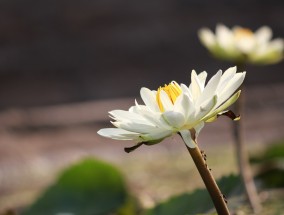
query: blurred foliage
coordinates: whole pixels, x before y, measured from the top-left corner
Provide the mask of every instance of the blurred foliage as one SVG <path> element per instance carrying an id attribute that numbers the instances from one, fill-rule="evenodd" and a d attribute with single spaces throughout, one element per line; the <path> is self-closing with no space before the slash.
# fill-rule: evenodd
<path id="1" fill-rule="evenodd" d="M 250 158 L 251 163 L 255 165 L 258 170 L 256 178 L 260 181 L 262 182 L 262 186 L 266 188 L 275 188 L 284 187 L 284 140 L 283 140 L 270 144 L 270 146 L 262 153 L 254 156 Z"/>
<path id="2" fill-rule="evenodd" d="M 197 189 L 190 193 L 183 193 L 144 211 L 139 207 L 136 199 L 129 194 L 123 177 L 117 169 L 111 165 L 94 159 L 87 159 L 70 167 L 64 171 L 55 184 L 48 188 L 38 200 L 29 208 L 24 211 L 23 215 L 52 215 L 113 215 L 135 215 L 139 214 L 148 215 L 174 215 L 178 213 L 179 215 L 194 214 L 214 214 L 215 210 L 210 197 L 206 189 Z M 271 144 L 263 153 L 251 157 L 252 164 L 258 169 L 257 180 L 264 187 L 275 188 L 284 187 L 284 173 L 283 169 L 284 159 L 284 142 L 282 141 L 277 144 Z M 244 210 L 246 204 L 240 206 L 240 198 L 244 193 L 242 184 L 240 178 L 234 174 L 226 177 L 222 177 L 217 183 L 224 194 L 230 198 L 230 206 L 234 208 L 237 204 L 242 210 Z M 282 210 L 281 206 L 277 206 L 278 210 Z M 273 206 L 273 203 L 266 203 Z"/>
<path id="3" fill-rule="evenodd" d="M 200 214 L 204 213 L 208 214 L 208 211 L 213 210 L 214 206 L 207 190 L 205 189 L 198 189 L 190 193 L 181 195 L 174 197 L 163 203 L 159 204 L 145 213 L 145 215 L 176 215 L 178 210 L 178 215 L 195 214 Z M 231 176 L 223 177 L 217 181 L 217 183 L 222 192 L 227 196 L 232 196 L 230 195 L 235 194 L 238 189 L 240 192 L 240 179 L 238 176 L 230 175 Z"/>
<path id="4" fill-rule="evenodd" d="M 260 179 L 262 183 L 262 186 L 266 188 L 279 188 L 284 187 L 284 170 L 274 169 L 272 169 L 270 170 L 258 175 L 257 178 L 258 179 Z"/>
<path id="5" fill-rule="evenodd" d="M 112 213 L 127 215 L 135 214 L 136 207 L 134 206 L 135 202 L 128 194 L 122 175 L 117 170 L 117 169 L 110 165 L 100 161 L 92 159 L 87 159 L 65 170 L 56 183 L 48 189 L 32 206 L 23 213 L 25 215 L 49 215 L 53 214 L 84 215 L 93 215 L 114 214 Z"/>
<path id="6" fill-rule="evenodd" d="M 262 163 L 268 161 L 269 161 L 272 159 L 278 159 L 276 158 L 284 159 L 284 140 L 282 140 L 275 142 L 270 144 L 270 145 L 263 153 L 253 156 L 251 156 L 250 161 L 252 163 Z"/>

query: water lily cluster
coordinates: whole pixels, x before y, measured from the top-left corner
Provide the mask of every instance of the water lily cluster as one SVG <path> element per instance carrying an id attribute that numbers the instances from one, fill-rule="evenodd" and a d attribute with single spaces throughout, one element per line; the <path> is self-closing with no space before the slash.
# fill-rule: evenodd
<path id="1" fill-rule="evenodd" d="M 271 39 L 272 37 L 272 30 L 267 26 L 260 27 L 259 29 L 254 32 L 252 30 L 238 26 L 236 26 L 231 29 L 221 24 L 216 25 L 216 30 L 215 34 L 208 28 L 203 28 L 199 30 L 198 34 L 201 41 L 204 46 L 210 51 L 212 55 L 220 59 L 225 60 L 231 61 L 235 63 L 242 63 L 261 64 L 261 65 L 277 63 L 283 59 L 284 41 L 282 38 Z"/>
<path id="2" fill-rule="evenodd" d="M 120 140 L 133 140 L 137 143 L 149 145 L 157 143 L 170 136 L 177 133 L 180 134 L 187 146 L 191 148 L 196 147 L 195 139 L 203 127 L 205 122 L 212 122 L 220 115 L 227 115 L 234 119 L 239 118 L 231 112 L 226 109 L 236 101 L 240 94 L 237 90 L 244 80 L 246 72 L 241 72 L 237 73 L 237 67 L 232 67 L 223 72 L 220 70 L 206 83 L 207 74 L 205 71 L 198 74 L 193 70 L 191 73 L 191 83 L 188 85 L 182 83 L 180 84 L 174 81 L 155 90 L 151 90 L 145 87 L 141 88 L 140 93 L 144 104 L 139 104 L 135 99 L 135 105 L 130 107 L 129 110 L 113 110 L 109 112 L 112 121 L 111 122 L 116 128 L 105 128 L 98 131 L 98 134 L 110 138 Z"/>

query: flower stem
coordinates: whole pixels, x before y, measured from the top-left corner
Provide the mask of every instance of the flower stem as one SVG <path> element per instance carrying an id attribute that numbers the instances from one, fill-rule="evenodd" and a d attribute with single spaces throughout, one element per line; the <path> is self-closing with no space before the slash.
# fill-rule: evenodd
<path id="1" fill-rule="evenodd" d="M 210 195 L 215 207 L 218 214 L 221 215 L 229 215 L 230 213 L 226 203 L 226 200 L 220 190 L 213 176 L 210 171 L 198 146 L 197 147 L 197 144 L 195 148 L 191 148 L 186 145 L 187 148 L 197 168 L 206 187 Z"/>
<path id="2" fill-rule="evenodd" d="M 242 181 L 243 182 L 247 197 L 251 207 L 254 213 L 256 213 L 260 212 L 262 207 L 257 192 L 256 186 L 254 182 L 252 173 L 250 168 L 248 155 L 247 150 L 245 146 L 243 136 L 244 138 L 243 131 L 243 120 L 239 120 L 241 121 L 233 122 L 233 130 L 234 140 L 238 165 Z M 240 115 L 243 116 L 244 112 L 245 101 L 244 94 L 245 96 L 244 88 L 240 98 L 236 101 L 235 106 L 235 112 Z M 239 71 L 244 71 L 244 67 L 245 67 L 244 63 L 237 63 L 237 67 Z"/>
<path id="3" fill-rule="evenodd" d="M 261 208 L 262 208 L 257 192 L 256 186 L 254 182 L 252 173 L 250 168 L 248 154 L 244 143 L 243 136 L 243 129 L 242 131 L 243 124 L 241 119 L 240 121 L 234 122 L 233 123 L 233 132 L 237 159 L 239 170 L 241 177 L 246 193 L 249 202 L 252 209 L 254 213 L 256 213 L 260 212 Z M 242 92 L 242 94 L 235 104 L 235 109 L 236 113 L 241 115 L 242 116 L 243 116 L 244 102 L 244 92 Z"/>

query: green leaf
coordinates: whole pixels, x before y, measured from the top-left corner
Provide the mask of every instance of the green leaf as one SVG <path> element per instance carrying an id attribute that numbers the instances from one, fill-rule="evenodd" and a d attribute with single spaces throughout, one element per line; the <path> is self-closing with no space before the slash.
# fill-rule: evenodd
<path id="1" fill-rule="evenodd" d="M 145 215 L 185 215 L 200 214 L 205 213 L 214 208 L 214 206 L 207 190 L 205 189 L 198 189 L 190 193 L 184 194 L 174 197 L 163 203 L 159 204 L 153 208 L 146 211 Z M 240 178 L 233 175 L 221 178 L 217 183 L 222 192 L 227 196 L 236 192 L 240 187 Z"/>
<path id="2" fill-rule="evenodd" d="M 253 163 L 257 170 L 257 179 L 262 182 L 262 187 L 269 188 L 275 188 L 284 187 L 284 141 L 282 140 L 271 144 L 263 153 L 256 155 L 250 158 L 251 163 Z"/>
<path id="3" fill-rule="evenodd" d="M 129 199 L 122 175 L 111 165 L 94 159 L 87 159 L 69 168 L 62 174 L 54 185 L 47 189 L 45 193 L 27 210 L 22 214 L 27 215 L 54 215 L 58 214 L 87 215 L 100 215 L 113 213 L 124 207 L 125 202 L 129 204 Z"/>
<path id="4" fill-rule="evenodd" d="M 257 175 L 257 177 L 256 178 L 262 182 L 262 187 L 269 188 L 283 188 L 284 186 L 284 170 L 273 168 L 275 169 L 270 169 L 261 173 L 262 174 Z"/>
<path id="5" fill-rule="evenodd" d="M 273 143 L 261 154 L 259 156 L 259 154 L 250 158 L 250 162 L 255 163 L 260 163 L 268 161 L 274 159 L 283 159 L 284 157 L 284 140 L 281 140 L 281 141 Z"/>

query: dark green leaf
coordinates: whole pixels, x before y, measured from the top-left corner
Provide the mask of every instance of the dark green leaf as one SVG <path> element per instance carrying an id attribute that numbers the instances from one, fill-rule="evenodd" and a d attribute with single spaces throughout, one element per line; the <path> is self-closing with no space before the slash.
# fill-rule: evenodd
<path id="1" fill-rule="evenodd" d="M 251 157 L 250 160 L 253 163 L 259 163 L 271 160 L 272 159 L 284 158 L 284 142 L 283 140 L 272 144 L 261 154 L 259 155 L 260 154 Z"/>
<path id="2" fill-rule="evenodd" d="M 24 215 L 54 215 L 58 214 L 87 215 L 101 215 L 110 214 L 120 209 L 129 198 L 125 186 L 122 175 L 112 166 L 97 160 L 91 159 L 87 159 L 71 167 L 65 171 L 63 173 L 56 183 L 45 192 L 28 210 L 24 212 Z"/>
<path id="3" fill-rule="evenodd" d="M 269 170 L 264 172 L 258 175 L 257 178 L 259 180 L 262 182 L 262 186 L 268 188 L 277 188 L 284 187 L 284 170 L 278 169 L 271 169 Z"/>
<path id="4" fill-rule="evenodd" d="M 159 204 L 150 210 L 146 211 L 145 215 L 189 215 L 201 213 L 205 213 L 214 207 L 210 197 L 206 189 L 198 189 L 191 193 L 184 194 L 174 197 L 167 201 L 163 203 Z M 240 179 L 236 176 L 231 175 L 226 177 L 221 178 L 217 183 L 221 189 L 222 193 L 229 197 L 233 193 L 240 189 Z"/>
<path id="5" fill-rule="evenodd" d="M 253 156 L 250 160 L 255 166 L 257 170 L 257 179 L 262 182 L 262 186 L 267 188 L 271 188 L 284 187 L 284 141 L 282 140 L 277 142 L 276 142 L 269 145 L 269 146 L 263 153 Z"/>

